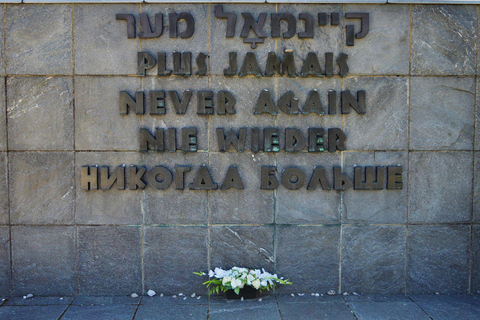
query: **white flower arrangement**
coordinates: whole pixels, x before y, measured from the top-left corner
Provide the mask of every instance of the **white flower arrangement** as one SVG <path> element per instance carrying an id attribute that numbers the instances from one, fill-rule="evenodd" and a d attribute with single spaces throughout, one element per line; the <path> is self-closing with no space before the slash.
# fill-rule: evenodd
<path id="1" fill-rule="evenodd" d="M 202 283 L 209 288 L 209 296 L 213 293 L 219 294 L 221 292 L 225 292 L 231 288 L 238 296 L 241 290 L 245 285 L 250 286 L 261 292 L 265 290 L 269 291 L 270 289 L 274 288 L 277 283 L 286 285 L 289 284 L 293 284 L 287 279 L 280 278 L 275 274 L 271 274 L 267 272 L 262 268 L 262 270 L 256 269 L 251 269 L 240 267 L 234 267 L 228 270 L 224 270 L 216 267 L 214 271 L 210 270 L 208 275 L 211 279 Z M 204 277 L 206 274 L 202 272 L 195 272 L 193 273 Z"/>

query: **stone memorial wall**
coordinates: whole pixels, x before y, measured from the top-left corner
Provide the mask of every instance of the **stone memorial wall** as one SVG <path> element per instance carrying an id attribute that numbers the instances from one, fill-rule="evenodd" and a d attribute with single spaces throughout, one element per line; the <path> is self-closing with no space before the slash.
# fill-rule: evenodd
<path id="1" fill-rule="evenodd" d="M 480 288 L 480 141 L 478 94 L 479 5 L 370 4 L 192 3 L 71 4 L 6 4 L 0 6 L 0 56 L 0 295 L 86 295 L 146 293 L 150 289 L 166 294 L 190 293 L 206 295 L 201 279 L 192 272 L 232 266 L 262 268 L 290 279 L 295 284 L 277 290 L 281 293 L 299 292 L 418 293 L 476 293 Z"/>

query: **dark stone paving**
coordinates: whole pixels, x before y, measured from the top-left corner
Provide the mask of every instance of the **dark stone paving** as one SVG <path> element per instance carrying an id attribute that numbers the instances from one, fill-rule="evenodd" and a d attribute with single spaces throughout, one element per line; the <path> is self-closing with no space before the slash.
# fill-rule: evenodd
<path id="1" fill-rule="evenodd" d="M 406 320 L 410 319 L 419 320 L 428 319 L 438 320 L 449 319 L 480 320 L 480 296 L 464 295 L 350 295 L 322 296 L 318 297 L 309 295 L 301 296 L 280 295 L 276 296 L 270 295 L 260 299 L 242 301 L 238 300 L 227 300 L 221 297 L 175 297 L 170 296 L 142 297 L 135 298 L 120 296 L 41 297 L 30 298 L 14 297 L 0 301 L 0 320 L 48 320 L 53 319 L 62 320 L 83 319 L 96 320 L 142 320 L 205 319 L 213 320 L 220 319 L 251 319 L 274 320 L 300 319 L 367 320 Z"/>

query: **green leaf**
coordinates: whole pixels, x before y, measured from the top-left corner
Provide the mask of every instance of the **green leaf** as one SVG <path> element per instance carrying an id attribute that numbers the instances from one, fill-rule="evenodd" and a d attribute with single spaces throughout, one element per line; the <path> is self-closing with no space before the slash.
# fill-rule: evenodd
<path id="1" fill-rule="evenodd" d="M 241 288 L 237 287 L 234 289 L 234 292 L 238 295 L 239 295 L 240 289 Z"/>

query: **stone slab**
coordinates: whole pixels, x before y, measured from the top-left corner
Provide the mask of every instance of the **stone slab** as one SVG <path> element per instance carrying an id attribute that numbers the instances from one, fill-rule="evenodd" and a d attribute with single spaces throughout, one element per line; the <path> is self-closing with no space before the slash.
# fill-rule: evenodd
<path id="1" fill-rule="evenodd" d="M 363 302 L 359 303 L 348 303 L 352 310 L 357 320 L 371 320 L 394 319 L 402 318 L 400 319 L 419 320 L 423 319 L 426 320 L 431 319 L 418 305 L 413 302 L 385 302 L 381 303 L 373 302 Z"/>
<path id="2" fill-rule="evenodd" d="M 109 296 L 77 296 L 71 305 L 84 306 L 89 306 L 102 305 L 111 306 L 125 304 L 138 305 L 142 299 L 140 295 L 136 298 L 132 298 L 130 295 L 128 296 L 111 295 Z"/>
<path id="3" fill-rule="evenodd" d="M 480 294 L 480 225 L 473 225 L 472 230 L 472 261 L 471 278 L 472 276 L 471 283 L 471 293 L 476 294 Z"/>
<path id="4" fill-rule="evenodd" d="M 478 319 L 478 315 L 480 314 L 480 302 L 472 296 L 468 295 L 422 295 L 424 296 L 416 295 L 410 296 L 416 304 L 417 303 L 424 311 L 430 315 L 430 317 L 436 320 L 458 319 L 473 320 Z"/>
<path id="5" fill-rule="evenodd" d="M 12 229 L 12 259 L 13 271 L 12 278 L 14 295 L 25 295 L 30 294 L 48 296 L 68 295 L 73 296 L 76 292 L 76 268 L 75 227 L 51 226 L 14 226 Z M 55 283 L 54 287 L 51 283 Z"/>
<path id="6" fill-rule="evenodd" d="M 98 4 L 79 4 L 74 6 L 74 31 L 75 41 L 74 45 L 75 55 L 75 74 L 90 75 L 137 75 L 137 54 L 140 50 L 140 41 L 138 38 L 132 39 L 127 38 L 127 29 L 125 21 L 116 21 L 116 13 L 124 13 L 133 14 L 138 17 L 140 6 L 133 4 L 121 4 L 109 6 Z"/>
<path id="7" fill-rule="evenodd" d="M 480 152 L 475 152 L 474 155 L 474 193 L 473 198 L 474 196 L 473 203 L 473 221 L 479 224 L 480 220 Z"/>
<path id="8" fill-rule="evenodd" d="M 54 319 L 58 319 L 64 312 L 68 307 L 64 305 L 51 305 L 47 306 L 20 306 L 22 307 L 14 306 L 4 306 L 0 308 L 0 318 L 3 320 L 35 320 Z"/>
<path id="9" fill-rule="evenodd" d="M 1 77 L 0 78 L 0 151 L 6 151 L 7 149 L 7 136 L 6 115 L 6 109 L 5 105 L 6 101 L 5 96 L 5 78 Z"/>
<path id="10" fill-rule="evenodd" d="M 343 192 L 342 211 L 342 218 L 345 223 L 405 223 L 407 216 L 408 167 L 408 156 L 407 152 L 384 152 L 380 151 L 368 152 L 354 152 L 344 152 L 344 170 L 353 181 L 354 177 L 354 166 L 402 166 L 402 179 L 403 185 L 401 190 L 358 190 L 350 189 Z"/>
<path id="11" fill-rule="evenodd" d="M 409 180 L 409 192 L 410 196 L 409 213 L 408 221 L 418 223 L 466 222 L 471 221 L 472 209 L 472 190 L 473 156 L 473 152 L 411 152 L 409 158 L 410 177 Z"/>
<path id="12" fill-rule="evenodd" d="M 404 292 L 405 286 L 406 230 L 406 226 L 344 226 L 342 232 L 342 292 L 373 293 L 397 293 Z"/>
<path id="13" fill-rule="evenodd" d="M 78 227 L 78 268 L 79 290 L 79 295 L 94 294 L 104 294 L 129 295 L 135 292 L 140 293 L 142 290 L 141 245 L 141 227 L 103 226 L 98 227 Z"/>
<path id="14" fill-rule="evenodd" d="M 340 164 L 340 153 L 305 153 L 283 154 L 277 155 L 277 179 L 281 183 L 284 168 L 295 167 L 299 168 L 305 173 L 306 179 L 306 184 L 298 190 L 290 190 L 281 185 L 276 192 L 276 223 L 281 224 L 300 224 L 304 225 L 313 224 L 334 224 L 340 222 L 340 192 L 333 190 L 322 190 L 322 186 L 317 186 L 316 190 L 305 190 L 313 175 L 314 167 L 319 166 L 324 167 L 329 182 L 333 187 L 333 171 L 332 167 Z"/>
<path id="15" fill-rule="evenodd" d="M 141 156 L 139 153 L 125 152 L 119 153 L 109 152 L 76 152 L 76 172 L 75 176 L 76 180 L 76 223 L 84 225 L 93 224 L 112 224 L 123 225 L 134 224 L 138 225 L 142 223 L 144 212 L 142 209 L 143 198 L 143 194 L 142 190 L 128 190 L 128 185 L 126 185 L 127 190 L 116 190 L 117 186 L 115 183 L 110 190 L 81 190 L 80 186 L 81 180 L 81 167 L 96 165 L 110 167 L 110 174 L 117 166 L 124 165 L 141 165 Z"/>
<path id="16" fill-rule="evenodd" d="M 410 7 L 406 5 L 386 6 L 373 5 L 369 6 L 352 4 L 345 6 L 344 12 L 368 12 L 370 16 L 369 32 L 365 38 L 361 39 L 355 39 L 354 46 L 344 46 L 344 50 L 349 56 L 350 75 L 409 75 L 410 40 Z M 360 24 L 359 20 L 344 19 L 344 24 L 354 24 L 356 30 L 360 28 Z"/>
<path id="17" fill-rule="evenodd" d="M 72 224 L 74 221 L 74 209 L 73 180 L 74 164 L 73 153 L 59 152 L 43 152 L 39 153 L 21 152 L 9 154 L 9 170 L 10 206 L 11 224 Z"/>
<path id="18" fill-rule="evenodd" d="M 9 299 L 5 304 L 7 306 L 38 306 L 59 305 L 70 305 L 74 299 L 74 297 L 56 297 L 50 296 L 52 297 L 40 296 L 34 296 L 33 298 L 25 299 L 22 297 L 13 297 Z"/>
<path id="19" fill-rule="evenodd" d="M 473 150 L 473 145 L 475 110 L 475 78 L 458 78 L 450 77 L 446 78 L 428 77 L 412 77 L 410 125 L 410 148 L 414 150 Z"/>
<path id="20" fill-rule="evenodd" d="M 8 212 L 9 207 L 8 186 L 7 175 L 8 165 L 7 158 L 7 153 L 3 152 L 0 152 L 0 224 L 5 224 L 5 225 L 9 224 L 9 210 Z"/>
<path id="21" fill-rule="evenodd" d="M 477 20 L 475 7 L 466 5 L 460 6 L 448 6 L 442 5 L 430 6 L 414 5 L 413 10 L 412 43 L 411 59 L 412 63 L 411 69 L 413 74 L 418 75 L 475 75 L 475 33 Z"/>
<path id="22" fill-rule="evenodd" d="M 266 224 L 273 223 L 274 219 L 274 192 L 270 190 L 260 190 L 261 165 L 265 165 L 274 164 L 274 156 L 263 153 L 249 153 L 251 152 L 239 153 L 228 152 L 226 153 L 210 153 L 210 167 L 213 172 L 213 178 L 220 188 L 224 183 L 225 176 L 228 169 L 231 165 L 236 165 L 244 186 L 243 190 L 233 188 L 226 190 L 209 191 L 209 202 L 210 222 L 215 224 L 230 223 L 236 224 L 240 223 L 249 224 Z M 248 202 L 248 206 L 244 205 Z"/>
<path id="23" fill-rule="evenodd" d="M 203 296 L 207 293 L 205 287 L 201 284 L 206 280 L 192 273 L 194 272 L 207 271 L 208 267 L 208 256 L 207 251 L 208 235 L 208 231 L 206 227 L 145 227 L 143 255 L 144 262 L 144 291 L 153 290 L 159 294 L 162 293 L 169 295 L 183 293 L 189 296 L 193 293 Z M 185 270 L 185 272 L 179 272 L 179 270 Z"/>
<path id="24" fill-rule="evenodd" d="M 340 304 L 326 303 L 289 303 L 287 304 L 279 304 L 279 309 L 281 313 L 283 319 L 294 319 L 301 315 L 301 318 L 306 320 L 307 319 L 311 320 L 320 319 L 328 319 L 332 320 L 337 319 L 356 319 L 353 315 L 348 306 L 344 303 Z"/>
<path id="25" fill-rule="evenodd" d="M 420 226 L 409 226 L 407 242 L 407 277 L 406 292 L 413 294 L 430 294 L 438 292 L 442 293 L 446 292 L 451 293 L 467 293 L 469 278 L 470 238 L 470 226 L 455 225 L 447 226 L 443 225 L 429 226 Z"/>
<path id="26" fill-rule="evenodd" d="M 3 261 L 0 265 L 0 298 L 8 298 L 11 293 L 11 271 L 10 248 L 10 232 L 8 226 L 0 226 L 0 261 Z"/>
<path id="27" fill-rule="evenodd" d="M 231 301 L 221 304 L 211 304 L 209 308 L 209 320 L 225 319 L 226 318 L 234 320 L 251 319 L 280 320 L 281 318 L 275 301 L 270 301 L 266 302 L 254 300 L 252 301 Z"/>
<path id="28" fill-rule="evenodd" d="M 475 129 L 474 146 L 474 150 L 480 150 L 480 82 L 477 78 L 476 85 L 476 93 L 477 91 L 475 110 Z"/>
<path id="29" fill-rule="evenodd" d="M 89 306 L 70 306 L 61 319 L 72 320 L 82 320 L 86 319 L 99 320 L 105 319 L 128 320 L 132 320 L 138 307 L 134 305 L 129 305 L 121 304 L 119 305 L 111 305 L 105 306 L 101 305 Z"/>
<path id="30" fill-rule="evenodd" d="M 340 226 L 311 227 L 277 226 L 276 271 L 278 275 L 290 279 L 294 285 L 284 286 L 277 289 L 278 293 L 282 294 L 294 292 L 301 292 L 308 293 L 313 292 L 325 294 L 329 290 L 338 290 L 339 282 L 339 275 L 338 270 L 340 255 L 339 247 L 340 243 Z M 323 276 L 318 277 L 319 273 Z"/>
<path id="31" fill-rule="evenodd" d="M 207 315 L 208 311 L 206 305 L 181 305 L 170 303 L 167 304 L 161 303 L 162 304 L 140 305 L 135 315 L 135 319 L 142 320 L 181 319 L 207 319 Z"/>
<path id="32" fill-rule="evenodd" d="M 73 69 L 72 60 L 72 9 L 71 5 L 63 4 L 53 6 L 43 5 L 33 5 L 23 6 L 7 5 L 6 10 L 6 40 L 7 74 L 60 75 L 72 74 Z"/>
<path id="33" fill-rule="evenodd" d="M 408 148 L 408 79 L 400 77 L 354 77 L 345 80 L 345 89 L 350 90 L 355 97 L 359 90 L 366 90 L 366 114 L 358 114 L 353 110 L 348 114 L 344 116 L 343 130 L 347 137 L 346 146 L 348 150 L 403 150 Z"/>
<path id="34" fill-rule="evenodd" d="M 339 294 L 331 296 L 323 293 L 315 292 L 310 293 L 308 292 L 304 292 L 302 293 L 299 292 L 291 294 L 278 294 L 275 296 L 277 300 L 279 306 L 286 304 L 321 304 L 321 305 L 329 303 L 332 304 L 345 304 L 344 296 Z M 311 294 L 319 294 L 319 296 L 314 296 Z"/>
<path id="35" fill-rule="evenodd" d="M 163 297 L 159 291 L 155 296 L 151 297 L 147 295 L 142 298 L 141 303 L 143 305 L 148 305 L 154 306 L 158 308 L 165 306 L 178 305 L 208 305 L 214 297 L 221 297 L 211 295 L 210 298 L 207 294 L 203 295 L 201 293 L 197 293 L 192 297 L 193 293 L 191 294 L 180 292 L 170 295 L 163 295 Z M 203 287 L 202 292 L 205 291 Z M 200 278 L 196 278 L 197 281 Z"/>
<path id="36" fill-rule="evenodd" d="M 265 270 L 272 273 L 274 264 L 274 250 L 273 246 L 274 236 L 274 227 L 260 226 L 212 226 L 210 230 L 210 269 L 217 267 L 224 269 L 229 269 L 235 266 L 239 267 L 254 268 L 265 268 Z"/>
<path id="37" fill-rule="evenodd" d="M 403 303 L 413 301 L 409 297 L 404 294 L 369 294 L 365 295 L 363 294 L 353 295 L 355 294 L 350 294 L 342 298 L 348 303 L 354 303 L 371 302 L 380 303 L 385 302 L 396 303 L 403 302 Z"/>
<path id="38" fill-rule="evenodd" d="M 73 81 L 71 77 L 13 77 L 7 79 L 7 106 L 8 138 L 9 150 L 73 150 L 74 121 L 73 114 Z"/>

